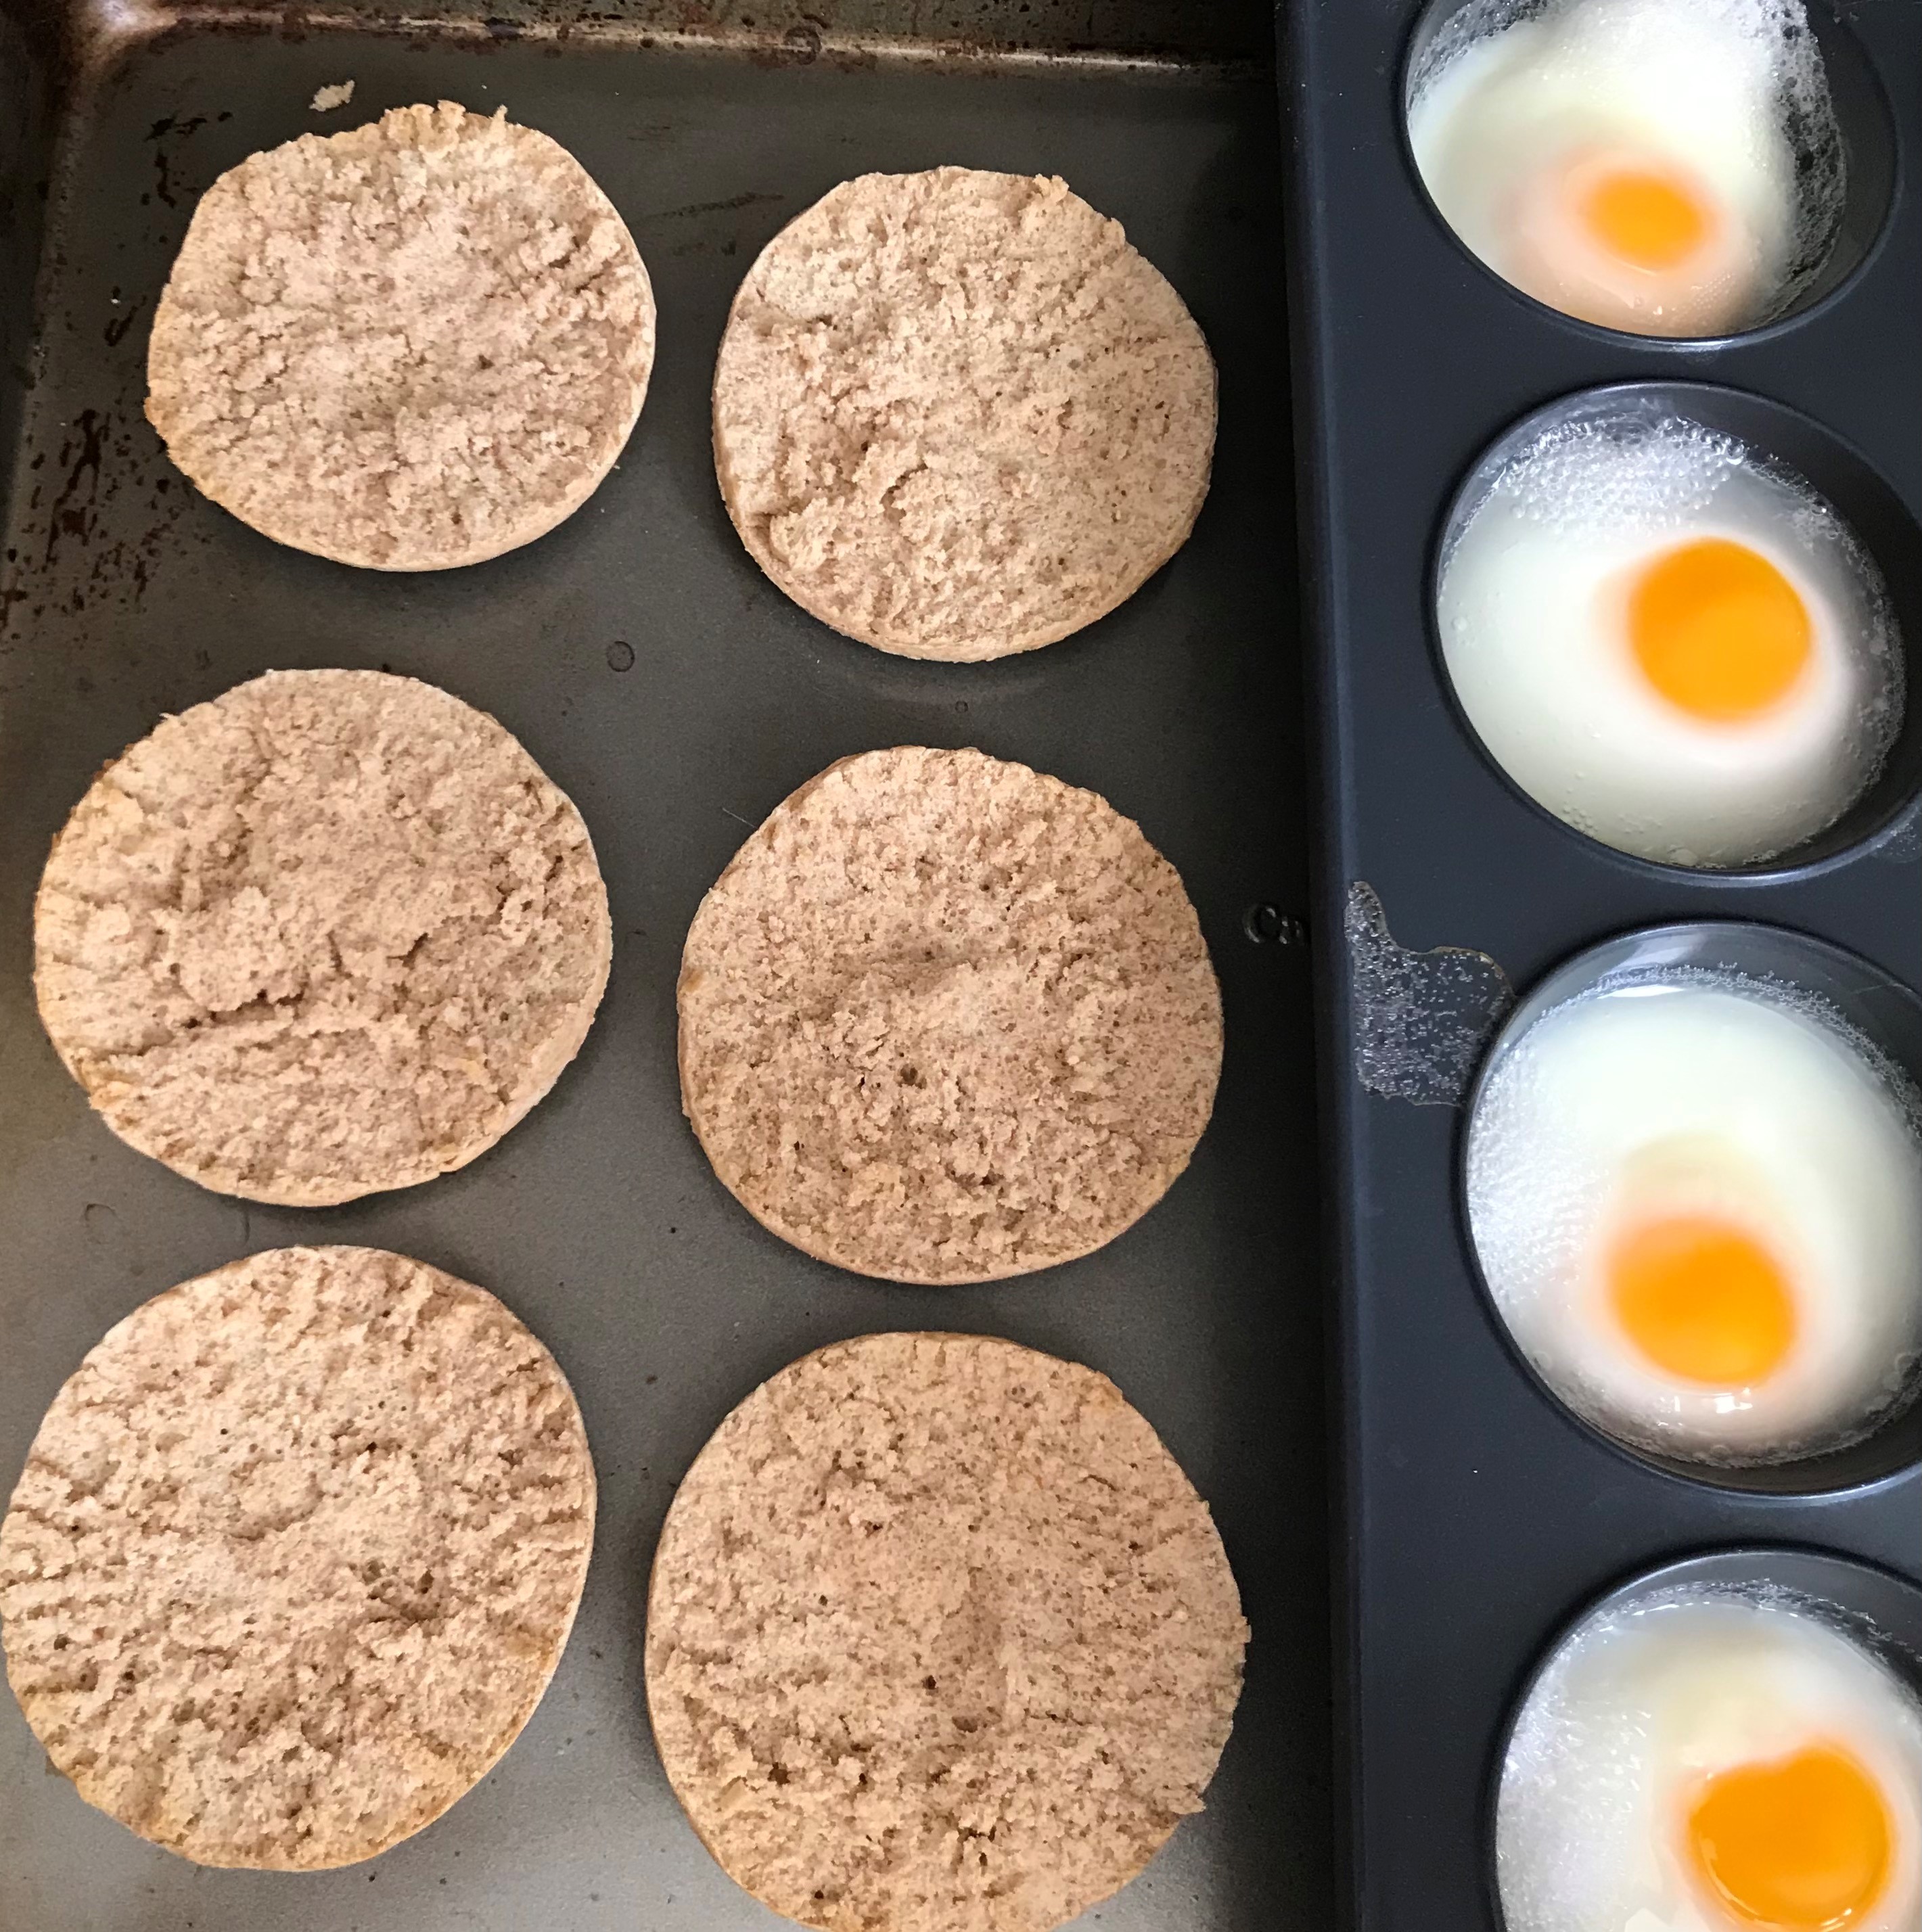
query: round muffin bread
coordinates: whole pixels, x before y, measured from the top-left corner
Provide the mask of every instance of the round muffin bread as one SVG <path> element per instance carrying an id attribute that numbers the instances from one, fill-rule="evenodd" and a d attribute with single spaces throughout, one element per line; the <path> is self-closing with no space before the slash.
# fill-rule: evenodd
<path id="1" fill-rule="evenodd" d="M 376 123 L 258 152 L 218 178 L 200 202 L 157 310 L 149 347 L 148 416 L 178 466 L 212 500 L 275 540 L 351 565 L 392 570 L 434 569 L 477 562 L 539 538 L 580 508 L 611 469 L 638 417 L 654 357 L 655 309 L 647 275 L 631 236 L 608 198 L 573 158 L 546 135 L 444 102 L 392 110 Z"/>
<path id="2" fill-rule="evenodd" d="M 321 670 L 270 673 L 165 722 L 101 772 L 56 839 L 35 902 L 35 983 L 42 1019 L 57 1050 L 110 1128 L 132 1145 L 212 1190 L 282 1204 L 322 1205 L 414 1184 L 464 1165 L 502 1137 L 548 1090 L 583 1042 L 608 980 L 612 940 L 606 896 L 586 828 L 572 805 L 496 721 L 431 686 L 380 672 Z"/>
<path id="3" fill-rule="evenodd" d="M 1124 231 L 1054 179 L 948 167 L 909 176 L 868 175 L 841 184 L 787 226 L 764 249 L 736 296 L 719 352 L 713 402 L 717 474 L 729 513 L 752 556 L 785 594 L 836 630 L 903 656 L 959 661 L 997 658 L 1053 643 L 1090 624 L 1129 598 L 1187 540 L 1207 490 L 1217 419 L 1215 368 L 1202 332 L 1165 278 L 1128 244 Z"/>
<path id="4" fill-rule="evenodd" d="M 901 747 L 842 760 L 791 796 L 749 839 L 701 903 L 686 941 L 678 994 L 683 1106 L 719 1178 L 770 1230 L 818 1258 L 863 1274 L 929 1285 L 990 1280 L 1050 1266 L 1100 1248 L 1149 1210 L 1183 1171 L 1210 1116 L 1223 1052 L 1221 995 L 1197 917 L 1176 872 L 1134 825 L 1095 794 L 975 751 Z"/>
<path id="5" fill-rule="evenodd" d="M 592 1542 L 596 1488 L 587 1443 L 572 1394 L 547 1349 L 491 1294 L 421 1264 L 375 1250 L 327 1246 L 265 1252 L 170 1289 L 112 1328 L 59 1393 L 41 1426 L 0 1532 L 0 1619 L 10 1683 L 36 1736 L 85 1798 L 145 1838 L 203 1864 L 314 1870 L 370 1858 L 431 1822 L 486 1774 L 527 1721 L 557 1665 L 580 1600 Z"/>
<path id="6" fill-rule="evenodd" d="M 1233 1579 L 1206 1507 L 1145 1420 L 1101 1374 L 989 1336 L 882 1334 L 825 1348 L 779 1372 L 732 1412 L 693 1463 L 667 1515 L 650 1583 L 645 1663 L 650 1719 L 668 1776 L 697 1832 L 730 1876 L 777 1912 L 831 1932 L 1044 1932 L 1107 1897 L 1137 1874 L 1202 1797 L 1230 1730 L 1247 1634 Z"/>

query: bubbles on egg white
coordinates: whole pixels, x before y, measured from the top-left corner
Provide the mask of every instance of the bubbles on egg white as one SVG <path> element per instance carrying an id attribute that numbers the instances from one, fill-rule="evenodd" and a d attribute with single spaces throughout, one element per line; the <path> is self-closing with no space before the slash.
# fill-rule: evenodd
<path id="1" fill-rule="evenodd" d="M 1803 0 L 1467 0 L 1420 50 L 1407 76 L 1407 118 L 1419 170 L 1443 216 L 1467 245 L 1499 273 L 1507 273 L 1491 216 L 1574 128 L 1557 122 L 1611 119 L 1625 132 L 1648 128 L 1671 142 L 1677 154 L 1709 166 L 1756 209 L 1779 198 L 1785 202 L 1770 270 L 1741 327 L 1756 328 L 1792 309 L 1824 266 L 1841 225 L 1847 190 L 1845 154 L 1819 44 L 1809 28 Z M 1481 149 L 1472 161 L 1446 156 L 1458 140 Z"/>
<path id="2" fill-rule="evenodd" d="M 1770 979 L 1667 966 L 1608 976 L 1500 1043 L 1474 1101 L 1465 1150 L 1465 1196 L 1472 1244 L 1490 1296 L 1521 1352 L 1560 1400 L 1599 1428 L 1632 1447 L 1722 1468 L 1764 1467 L 1844 1448 L 1875 1432 L 1922 1396 L 1922 1096 L 1910 1078 L 1824 1000 Z M 1599 1306 L 1597 1269 L 1619 1191 L 1649 1148 L 1698 1143 L 1707 1168 L 1722 1162 L 1746 1226 L 1769 1227 L 1791 1255 L 1799 1329 L 1790 1357 L 1772 1376 L 1746 1391 L 1699 1387 L 1668 1376 L 1633 1352 Z"/>
<path id="3" fill-rule="evenodd" d="M 1559 424 L 1522 451 L 1503 469 L 1488 494 L 1487 505 L 1506 509 L 1518 520 L 1560 537 L 1620 535 L 1651 538 L 1680 535 L 1716 502 L 1716 496 L 1749 463 L 1765 470 L 1743 442 L 1680 417 L 1623 417 Z M 1789 486 L 1798 502 L 1809 494 Z"/>
<path id="4" fill-rule="evenodd" d="M 1562 1642 L 1536 1678 L 1518 1717 L 1503 1761 L 1495 1832 L 1497 1882 L 1508 1932 L 1705 1932 L 1724 1922 L 1699 1910 L 1678 1852 L 1676 1826 L 1696 1777 L 1806 1743 L 1842 1746 L 1869 1771 L 1893 1814 L 1895 1857 L 1883 1895 L 1852 1932 L 1910 1932 L 1922 1867 L 1922 1697 L 1872 1647 L 1870 1636 L 1836 1608 L 1783 1589 L 1695 1584 L 1674 1586 L 1591 1615 Z"/>
<path id="5" fill-rule="evenodd" d="M 1445 540 L 1438 576 L 1437 617 L 1448 671 L 1467 716 L 1492 756 L 1524 790 L 1575 828 L 1615 848 L 1661 862 L 1710 869 L 1764 862 L 1828 829 L 1875 783 L 1901 730 L 1905 680 L 1900 634 L 1881 573 L 1845 522 L 1806 480 L 1743 441 L 1631 398 L 1549 426 L 1512 458 L 1476 500 L 1459 508 Z M 1767 557 L 1797 586 L 1815 627 L 1815 659 L 1808 682 L 1773 710 L 1739 724 L 1709 724 L 1671 710 L 1640 679 L 1614 626 L 1619 584 L 1667 548 L 1701 536 L 1725 536 Z"/>

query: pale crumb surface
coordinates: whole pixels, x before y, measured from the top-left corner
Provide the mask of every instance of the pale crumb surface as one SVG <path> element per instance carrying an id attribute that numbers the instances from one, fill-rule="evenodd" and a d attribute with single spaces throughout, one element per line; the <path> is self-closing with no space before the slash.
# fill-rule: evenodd
<path id="1" fill-rule="evenodd" d="M 343 82 L 322 86 L 316 91 L 310 104 L 311 111 L 319 112 L 328 112 L 346 105 L 350 101 L 356 88 L 356 81 L 350 79 Z"/>
<path id="2" fill-rule="evenodd" d="M 575 159 L 546 135 L 446 103 L 392 110 L 378 121 L 334 136 L 309 135 L 250 158 L 217 179 L 199 204 L 157 311 L 149 352 L 148 416 L 182 471 L 213 500 L 277 541 L 356 566 L 412 571 L 474 563 L 538 538 L 581 506 L 614 465 L 641 410 L 654 356 L 654 300 L 638 250 L 613 205 Z"/>
<path id="3" fill-rule="evenodd" d="M 311 1870 L 367 1858 L 429 1823 L 486 1773 L 531 1715 L 560 1658 L 580 1599 L 593 1538 L 596 1482 L 574 1397 L 548 1352 L 494 1296 L 423 1264 L 371 1249 L 292 1248 L 257 1255 L 167 1291 L 113 1328 L 61 1390 L 40 1427 L 0 1532 L 0 1616 L 10 1684 L 50 1760 L 89 1802 L 152 1840 L 204 1864 Z"/>
<path id="4" fill-rule="evenodd" d="M 735 298 L 719 354 L 713 401 L 716 469 L 729 512 L 749 550 L 786 594 L 836 629 L 899 655 L 959 660 L 992 658 L 1053 643 L 1089 624 L 1131 596 L 1186 541 L 1208 489 L 1217 416 L 1214 365 L 1202 334 L 1173 287 L 1107 220 L 1057 179 L 949 167 L 913 175 L 867 175 L 841 184 L 781 232 L 758 258 Z"/>
<path id="5" fill-rule="evenodd" d="M 779 1912 L 832 1932 L 1044 1932 L 1108 1896 L 1136 1874 L 1202 1798 L 1230 1732 L 1247 1636 L 1235 1584 L 1209 1510 L 1152 1431 L 1104 1376 L 991 1337 L 890 1334 L 832 1346 L 783 1370 L 730 1414 L 692 1467 L 668 1514 L 651 1584 L 646 1651 L 649 1708 L 666 1772 L 696 1829 L 731 1876 Z"/>
<path id="6" fill-rule="evenodd" d="M 678 994 L 683 1105 L 721 1180 L 771 1230 L 818 1257 L 866 1274 L 926 1283 L 988 1280 L 1050 1266 L 1099 1248 L 1148 1211 L 1184 1170 L 1211 1114 L 1223 1051 L 1220 993 L 1196 915 L 1176 873 L 1134 825 L 1095 794 L 980 752 L 902 747 L 842 760 L 786 800 L 749 840 L 701 903 L 686 942 Z"/>
<path id="7" fill-rule="evenodd" d="M 56 840 L 35 902 L 35 982 L 41 1016 L 55 1046 L 110 1127 L 136 1148 L 215 1190 L 291 1204 L 326 1204 L 417 1182 L 464 1165 L 502 1137 L 548 1090 L 584 1040 L 607 982 L 612 940 L 606 897 L 586 827 L 571 803 L 497 722 L 437 688 L 380 672 L 323 670 L 269 674 L 165 722 L 101 773 Z"/>

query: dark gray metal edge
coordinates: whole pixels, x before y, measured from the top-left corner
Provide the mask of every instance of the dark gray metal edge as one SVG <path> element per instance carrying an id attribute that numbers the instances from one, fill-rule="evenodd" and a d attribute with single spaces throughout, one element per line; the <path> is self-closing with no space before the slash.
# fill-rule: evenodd
<path id="1" fill-rule="evenodd" d="M 1341 1289 L 1355 1278 L 1354 1196 L 1348 1183 L 1355 1084 L 1348 1069 L 1352 1029 L 1344 920 L 1347 888 L 1344 814 L 1325 812 L 1310 850 L 1311 928 L 1324 1252 L 1329 1290 L 1324 1303 L 1324 1354 L 1328 1406 L 1328 1496 L 1335 1870 L 1341 1875 L 1335 1904 L 1342 1926 L 1358 1924 L 1364 1865 L 1357 1726 L 1359 1599 L 1350 1526 L 1362 1501 L 1355 1430 L 1345 1399 L 1353 1298 Z M 1342 779 L 1341 670 L 1333 602 L 1335 541 L 1321 482 L 1324 449 L 1321 410 L 1327 334 L 1317 313 L 1320 288 L 1318 225 L 1314 222 L 1321 109 L 1305 75 L 1302 16 L 1290 0 L 1275 0 L 1274 26 L 1289 229 L 1287 260 L 1297 507 L 1296 532 L 1309 797 L 1328 801 Z"/>
<path id="2" fill-rule="evenodd" d="M 37 297 L 48 200 L 52 190 L 61 68 L 59 24 L 49 8 L 10 2 L 0 12 L 0 452 L 18 448 L 25 397 L 37 379 Z M 0 468 L 0 524 L 5 521 L 11 479 L 5 468 Z M 8 574 L 0 562 L 0 586 Z"/>
<path id="3" fill-rule="evenodd" d="M 61 16 L 78 62 L 108 61 L 122 45 L 184 26 L 298 37 L 333 26 L 500 39 L 589 40 L 740 54 L 773 64 L 864 65 L 891 60 L 953 65 L 1196 68 L 1256 74 L 1267 70 L 1267 0 L 1132 0 L 1121 6 L 1082 0 L 932 0 L 907 8 L 900 0 L 331 0 L 319 6 L 288 0 L 0 0 L 0 5 L 43 8 Z"/>

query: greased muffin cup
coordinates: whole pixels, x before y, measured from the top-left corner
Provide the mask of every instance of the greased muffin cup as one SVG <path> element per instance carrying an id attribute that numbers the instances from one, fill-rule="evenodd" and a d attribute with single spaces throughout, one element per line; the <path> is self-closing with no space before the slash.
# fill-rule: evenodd
<path id="1" fill-rule="evenodd" d="M 1581 1645 L 1634 1628 L 1636 1621 L 1701 1604 L 1758 1610 L 1793 1620 L 1785 1636 L 1809 1627 L 1833 1664 L 1836 1649 L 1871 1700 L 1857 1717 L 1887 1714 L 1913 1749 L 1917 1729 L 1914 1700 L 1922 1698 L 1922 1589 L 1888 1569 L 1802 1548 L 1747 1546 L 1671 1561 L 1613 1584 L 1572 1615 L 1528 1671 L 1496 1744 L 1487 1777 L 1487 1894 L 1495 1922 L 1509 1932 L 1539 1924 L 1562 1888 L 1554 1867 L 1569 1855 L 1554 1825 L 1539 1818 L 1524 1826 L 1530 1800 L 1544 1792 L 1547 1762 L 1565 1744 L 1576 1759 L 1606 1726 L 1588 1723 L 1558 1737 L 1557 1720 L 1569 1715 L 1566 1664 Z M 1889 1875 L 1913 1892 L 1917 1856 L 1914 1794 L 1883 1792 L 1883 1798 L 1907 1796 L 1906 1818 L 1896 1816 Z M 1655 1748 L 1643 1769 L 1656 1773 L 1638 1796 L 1671 1801 L 1691 1795 L 1691 1767 Z M 1637 1844 L 1635 1865 L 1625 1857 L 1608 1862 L 1638 1891 L 1646 1885 L 1648 1863 L 1666 1864 L 1668 1885 L 1682 1878 L 1675 1846 Z M 1885 1758 L 1876 1768 L 1884 1778 L 1893 1768 Z M 1881 1904 L 1899 1911 L 1899 1904 L 1885 1896 Z M 1620 1828 L 1621 1807 L 1609 1822 Z"/>
<path id="2" fill-rule="evenodd" d="M 1885 1108 L 1887 1136 L 1914 1155 L 1922 1131 L 1922 996 L 1860 958 L 1801 933 L 1743 922 L 1710 921 L 1647 928 L 1585 950 L 1540 980 L 1512 1009 L 1483 1060 L 1463 1114 L 1460 1216 L 1491 1314 L 1530 1376 L 1613 1447 L 1680 1479 L 1758 1496 L 1813 1496 L 1859 1490 L 1922 1465 L 1922 1365 L 1912 1340 L 1922 1328 L 1922 1246 L 1911 1253 L 1907 1299 L 1893 1308 L 1872 1294 L 1864 1312 L 1889 1317 L 1908 1341 L 1888 1352 L 1889 1379 L 1864 1394 L 1857 1414 L 1812 1427 L 1806 1444 L 1752 1430 L 1741 1448 L 1731 1436 L 1727 1454 L 1685 1444 L 1662 1430 L 1638 1429 L 1582 1380 L 1568 1381 L 1569 1342 L 1579 1357 L 1583 1337 L 1540 1330 L 1532 1347 L 1512 1324 L 1512 1307 L 1491 1277 L 1491 1257 L 1479 1240 L 1471 1155 L 1494 1089 L 1543 1021 L 1601 995 L 1647 1003 L 1663 989 L 1734 994 L 1764 1012 L 1803 1023 L 1832 1042 L 1861 1078 L 1863 1092 Z M 1536 1149 L 1522 1148 L 1494 1189 L 1528 1181 Z M 1729 1125 L 1740 1131 L 1743 1096 L 1735 1096 Z M 1717 1095 L 1702 1096 L 1704 1118 L 1715 1120 Z M 1922 1224 L 1922 1197 L 1903 1203 Z"/>

